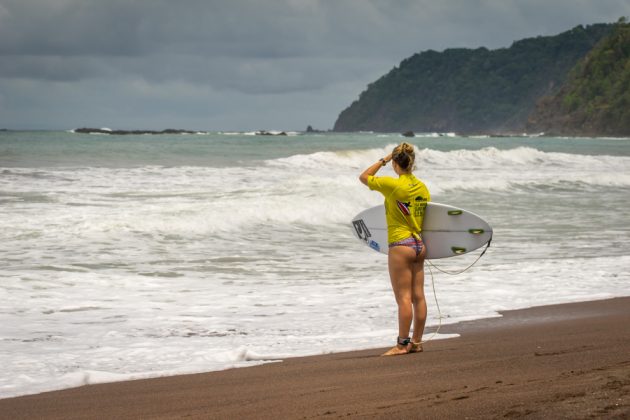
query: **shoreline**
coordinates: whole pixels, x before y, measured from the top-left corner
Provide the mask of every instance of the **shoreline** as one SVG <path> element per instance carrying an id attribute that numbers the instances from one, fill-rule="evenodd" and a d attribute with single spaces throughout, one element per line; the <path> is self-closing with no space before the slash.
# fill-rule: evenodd
<path id="1" fill-rule="evenodd" d="M 395 357 L 378 357 L 386 349 L 374 349 L 285 359 L 281 362 L 214 372 L 99 384 L 4 399 L 0 399 L 0 418 L 173 418 L 177 417 L 210 418 L 248 417 L 265 418 L 358 417 L 464 417 L 475 418 L 528 416 L 533 417 L 630 416 L 630 296 L 609 299 L 535 307 L 501 312 L 503 316 L 443 325 L 441 333 L 459 333 L 461 337 L 432 341 L 425 345 L 425 352 Z"/>

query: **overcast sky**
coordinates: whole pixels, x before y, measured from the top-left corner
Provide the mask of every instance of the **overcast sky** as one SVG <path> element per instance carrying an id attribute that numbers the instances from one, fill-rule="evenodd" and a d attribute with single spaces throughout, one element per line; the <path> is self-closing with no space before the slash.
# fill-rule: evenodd
<path id="1" fill-rule="evenodd" d="M 94 127 L 158 129 L 179 128 L 206 130 L 304 130 L 308 124 L 320 129 L 331 128 L 338 115 L 372 82 L 411 55 L 428 49 L 441 50 L 452 47 L 508 47 L 514 40 L 540 35 L 554 35 L 580 24 L 617 21 L 620 16 L 630 16 L 630 0 L 179 0 L 0 0 L 0 128 L 68 129 L 85 126 Z"/>

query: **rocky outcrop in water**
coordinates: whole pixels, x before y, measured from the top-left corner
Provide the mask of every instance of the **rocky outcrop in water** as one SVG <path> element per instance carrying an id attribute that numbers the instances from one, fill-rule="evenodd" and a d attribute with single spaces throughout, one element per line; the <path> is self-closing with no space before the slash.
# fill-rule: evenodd
<path id="1" fill-rule="evenodd" d="M 72 131 L 76 133 L 85 134 L 98 134 L 121 135 L 143 135 L 147 134 L 156 135 L 167 134 L 171 135 L 176 134 L 198 134 L 204 132 L 184 130 L 174 129 L 168 129 L 160 131 L 148 130 L 116 130 L 93 128 L 78 128 Z"/>

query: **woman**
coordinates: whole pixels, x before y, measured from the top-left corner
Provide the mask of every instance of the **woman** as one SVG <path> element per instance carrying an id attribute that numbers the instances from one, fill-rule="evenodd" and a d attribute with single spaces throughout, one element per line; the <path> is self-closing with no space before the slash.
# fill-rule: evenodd
<path id="1" fill-rule="evenodd" d="M 389 244 L 388 261 L 389 274 L 398 307 L 398 334 L 397 345 L 388 351 L 382 356 L 397 355 L 422 351 L 421 339 L 426 320 L 427 310 L 424 292 L 424 261 L 426 250 L 421 237 L 421 227 L 424 214 L 430 195 L 424 183 L 416 178 L 412 172 L 414 166 L 415 156 L 413 145 L 403 143 L 393 149 L 392 153 L 367 168 L 359 177 L 360 181 L 371 189 L 378 191 L 384 195 Z M 375 176 L 379 169 L 391 161 L 398 178 Z M 413 319 L 413 336 L 408 337 Z"/>

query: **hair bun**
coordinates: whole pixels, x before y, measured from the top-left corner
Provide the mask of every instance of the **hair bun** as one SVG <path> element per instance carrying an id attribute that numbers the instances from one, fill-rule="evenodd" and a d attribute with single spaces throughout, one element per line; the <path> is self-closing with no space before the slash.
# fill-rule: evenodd
<path id="1" fill-rule="evenodd" d="M 392 158 L 403 170 L 408 171 L 412 171 L 415 159 L 415 153 L 413 145 L 404 142 L 399 145 L 395 147 L 392 153 Z"/>
<path id="2" fill-rule="evenodd" d="M 400 144 L 400 150 L 402 153 L 409 154 L 414 154 L 414 148 L 411 144 L 404 142 Z"/>

